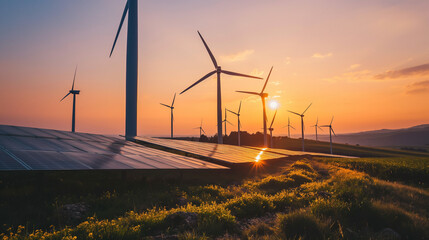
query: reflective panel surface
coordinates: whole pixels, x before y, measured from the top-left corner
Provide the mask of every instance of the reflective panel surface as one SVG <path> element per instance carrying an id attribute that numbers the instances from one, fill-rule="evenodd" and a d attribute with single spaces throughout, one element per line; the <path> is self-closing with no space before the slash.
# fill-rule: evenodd
<path id="1" fill-rule="evenodd" d="M 293 151 L 283 149 L 265 148 L 249 147 L 210 143 L 179 140 L 144 137 L 135 137 L 135 140 L 177 150 L 187 153 L 193 154 L 232 164 L 237 163 L 246 163 L 263 161 L 288 157 L 293 156 L 318 156 L 341 157 L 345 157 L 347 156 L 332 155 L 328 154 L 307 152 Z"/>
<path id="2" fill-rule="evenodd" d="M 0 170 L 79 170 L 102 169 L 227 169 L 229 168 L 212 163 L 159 150 L 128 141 L 118 136 L 101 135 L 82 133 L 76 133 L 54 130 L 0 125 Z"/>

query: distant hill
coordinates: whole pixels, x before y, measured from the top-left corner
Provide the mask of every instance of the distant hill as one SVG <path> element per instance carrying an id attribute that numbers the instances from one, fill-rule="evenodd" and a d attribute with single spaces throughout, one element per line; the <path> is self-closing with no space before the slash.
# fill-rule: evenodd
<path id="1" fill-rule="evenodd" d="M 429 147 L 429 124 L 420 125 L 408 128 L 398 129 L 385 129 L 355 133 L 345 134 L 339 134 L 334 138 L 334 142 L 339 143 L 356 144 L 368 146 L 424 146 Z M 327 135 L 320 136 L 320 140 L 325 141 L 329 141 L 329 136 Z"/>

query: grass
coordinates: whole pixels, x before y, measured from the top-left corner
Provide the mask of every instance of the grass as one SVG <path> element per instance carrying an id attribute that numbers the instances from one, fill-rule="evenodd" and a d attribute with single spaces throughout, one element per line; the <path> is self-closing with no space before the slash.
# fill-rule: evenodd
<path id="1" fill-rule="evenodd" d="M 172 237 L 178 239 L 360 239 L 378 239 L 388 236 L 399 236 L 403 239 L 429 239 L 429 192 L 422 186 L 427 183 L 422 177 L 423 184 L 418 184 L 406 177 L 415 174 L 417 179 L 427 171 L 427 160 L 411 156 L 400 158 L 325 159 L 321 157 L 318 161 L 302 160 L 288 166 L 281 166 L 271 172 L 253 176 L 237 176 L 229 179 L 202 181 L 202 175 L 188 180 L 171 179 L 167 180 L 153 179 L 127 180 L 113 175 L 60 177 L 44 176 L 42 180 L 22 176 L 18 179 L 10 176 L 2 178 L 0 193 L 3 226 L 0 235 L 1 239 L 144 239 Z M 82 218 L 67 223 L 57 212 L 67 203 L 85 203 L 88 207 Z M 403 170 L 386 171 L 395 166 Z M 43 218 L 42 223 L 36 223 Z"/>
<path id="2" fill-rule="evenodd" d="M 397 181 L 415 185 L 419 185 L 427 188 L 429 185 L 429 157 L 425 158 L 421 157 L 407 156 L 409 157 L 371 158 L 338 159 L 336 158 L 321 158 L 321 161 L 330 163 L 335 165 L 360 171 L 367 173 L 372 176 L 382 179 L 392 181 Z"/>

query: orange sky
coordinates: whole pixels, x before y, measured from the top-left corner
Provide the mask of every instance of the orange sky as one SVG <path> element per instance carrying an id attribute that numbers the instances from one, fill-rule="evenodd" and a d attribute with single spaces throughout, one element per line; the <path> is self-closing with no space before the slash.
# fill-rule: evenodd
<path id="1" fill-rule="evenodd" d="M 314 102 L 306 117 L 307 134 L 313 134 L 311 127 L 318 117 L 321 124 L 329 123 L 331 116 L 335 114 L 334 127 L 337 133 L 352 132 L 384 128 L 400 128 L 429 122 L 428 102 L 429 98 L 429 31 L 427 27 L 429 2 L 422 1 L 264 1 L 139 1 L 139 86 L 138 135 L 169 135 L 169 110 L 158 103 L 170 104 L 175 92 L 180 92 L 212 69 L 212 64 L 196 32 L 200 30 L 223 69 L 265 77 L 273 64 L 274 69 L 266 91 L 281 104 L 274 126 L 276 135 L 286 134 L 287 116 L 295 127 L 299 126 L 299 118 L 289 114 L 287 110 L 302 112 L 310 102 Z M 1 2 L 0 15 L 0 124 L 18 125 L 66 130 L 70 129 L 72 98 L 59 102 L 71 86 L 74 69 L 78 63 L 76 86 L 81 92 L 77 99 L 77 130 L 82 132 L 122 134 L 124 130 L 125 106 L 125 67 L 126 31 L 122 32 L 112 58 L 108 56 L 120 19 L 125 1 L 41 1 L 37 4 L 27 1 L 6 0 Z M 203 118 L 205 131 L 211 135 L 216 131 L 216 82 L 213 76 L 177 98 L 175 113 L 175 135 L 197 135 L 199 130 L 193 130 Z M 222 79 L 223 106 L 236 110 L 243 99 L 242 118 L 243 130 L 254 132 L 262 128 L 262 112 L 260 99 L 235 92 L 237 90 L 260 91 L 264 81 L 225 76 Z M 236 117 L 229 115 L 229 120 L 236 125 Z M 237 129 L 228 125 L 228 131 Z M 267 112 L 271 120 L 273 111 Z"/>

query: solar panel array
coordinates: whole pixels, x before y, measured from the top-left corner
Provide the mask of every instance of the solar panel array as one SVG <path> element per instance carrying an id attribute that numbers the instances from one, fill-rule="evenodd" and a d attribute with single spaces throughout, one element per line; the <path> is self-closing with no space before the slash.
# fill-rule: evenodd
<path id="1" fill-rule="evenodd" d="M 0 170 L 77 170 L 100 169 L 228 169 L 222 166 L 197 159 L 179 155 L 151 148 L 127 141 L 118 136 L 101 135 L 82 133 L 76 133 L 54 130 L 0 125 Z"/>
<path id="2" fill-rule="evenodd" d="M 189 153 L 223 162 L 230 164 L 235 164 L 248 163 L 258 161 L 262 161 L 283 158 L 285 157 L 285 155 L 267 151 L 264 149 L 242 147 L 230 145 L 199 142 L 179 140 L 165 139 L 145 137 L 135 137 L 136 140 L 148 143 Z"/>
<path id="3" fill-rule="evenodd" d="M 243 147 L 231 145 L 220 144 L 201 142 L 178 140 L 143 137 L 136 137 L 135 140 L 173 149 L 187 153 L 189 153 L 230 164 L 235 164 L 248 163 L 258 161 L 263 161 L 284 158 L 302 156 L 318 156 L 341 157 L 346 157 L 344 156 L 332 155 L 328 154 L 307 152 L 294 151 L 282 149 L 247 147 Z"/>

